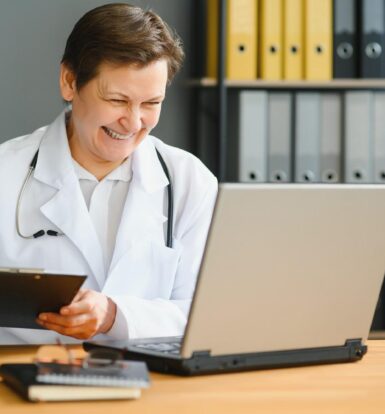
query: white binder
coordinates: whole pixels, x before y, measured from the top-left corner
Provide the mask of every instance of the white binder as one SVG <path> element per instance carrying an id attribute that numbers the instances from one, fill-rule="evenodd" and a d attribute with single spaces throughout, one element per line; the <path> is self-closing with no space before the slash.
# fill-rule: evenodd
<path id="1" fill-rule="evenodd" d="M 385 92 L 380 92 L 374 92 L 374 130 L 373 139 L 374 151 L 373 149 L 374 157 L 374 182 L 385 184 Z"/>
<path id="2" fill-rule="evenodd" d="M 292 94 L 283 92 L 270 92 L 268 98 L 268 180 L 271 182 L 290 182 L 292 178 Z"/>
<path id="3" fill-rule="evenodd" d="M 321 128 L 320 115 L 320 93 L 312 92 L 298 92 L 295 96 L 296 105 L 295 124 L 295 182 L 320 182 L 320 132 Z"/>
<path id="4" fill-rule="evenodd" d="M 373 99 L 373 92 L 367 91 L 349 91 L 345 93 L 345 182 L 352 183 L 369 183 L 373 182 L 373 127 L 374 122 Z"/>
<path id="5" fill-rule="evenodd" d="M 246 91 L 240 91 L 239 104 L 239 182 L 265 182 L 267 178 L 267 92 L 263 91 Z"/>
<path id="6" fill-rule="evenodd" d="M 321 179 L 322 182 L 341 182 L 341 158 L 342 136 L 342 116 L 341 93 L 322 93 L 321 98 L 321 108 L 320 143 L 320 157 Z"/>

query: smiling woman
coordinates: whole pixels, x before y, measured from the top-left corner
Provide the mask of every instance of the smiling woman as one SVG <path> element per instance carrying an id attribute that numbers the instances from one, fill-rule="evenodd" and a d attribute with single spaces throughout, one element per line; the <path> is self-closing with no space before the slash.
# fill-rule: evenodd
<path id="1" fill-rule="evenodd" d="M 165 96 L 167 80 L 167 62 L 164 58 L 149 64 L 143 68 L 131 64 L 117 67 L 107 63 L 102 64 L 96 76 L 78 91 L 73 72 L 63 65 L 61 72 L 61 88 L 63 99 L 72 102 L 72 113 L 67 125 L 67 133 L 72 156 L 77 162 L 100 180 L 113 170 L 132 153 L 158 122 L 161 109 L 161 103 Z"/>
<path id="2" fill-rule="evenodd" d="M 50 269 L 62 272 L 88 274 L 88 279 L 71 304 L 62 307 L 59 313 L 42 313 L 36 321 L 47 330 L 38 332 L 20 328 L 0 328 L 0 343 L 51 343 L 61 334 L 63 342 L 96 337 L 119 339 L 155 336 L 179 335 L 183 333 L 216 197 L 217 181 L 201 162 L 191 154 L 165 144 L 149 134 L 158 122 L 167 87 L 183 62 L 183 52 L 180 39 L 154 12 L 122 3 L 100 6 L 88 12 L 77 22 L 68 39 L 61 64 L 60 87 L 62 96 L 70 105 L 51 125 L 41 128 L 27 136 L 9 141 L 0 146 L 0 227 L 0 265 L 4 267 L 25 267 Z M 165 244 L 166 231 L 170 224 L 173 230 L 171 243 Z M 172 200 L 165 195 L 172 182 L 174 190 Z M 174 215 L 165 216 L 173 200 Z"/>

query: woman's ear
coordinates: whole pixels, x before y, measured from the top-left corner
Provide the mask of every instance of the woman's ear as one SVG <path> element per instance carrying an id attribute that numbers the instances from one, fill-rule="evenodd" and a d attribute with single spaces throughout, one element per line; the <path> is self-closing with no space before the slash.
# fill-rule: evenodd
<path id="1" fill-rule="evenodd" d="M 70 102 L 73 100 L 74 95 L 76 91 L 76 79 L 74 74 L 72 70 L 69 69 L 66 65 L 62 63 L 61 65 L 60 74 L 60 88 L 62 97 L 65 101 Z"/>

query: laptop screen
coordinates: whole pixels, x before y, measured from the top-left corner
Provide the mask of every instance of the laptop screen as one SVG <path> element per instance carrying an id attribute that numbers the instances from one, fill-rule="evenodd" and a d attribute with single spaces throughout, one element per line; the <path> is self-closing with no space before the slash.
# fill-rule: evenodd
<path id="1" fill-rule="evenodd" d="M 182 347 L 182 355 L 187 357 L 197 350 L 210 350 L 212 355 L 297 349 L 341 345 L 348 339 L 367 338 L 385 270 L 385 187 L 377 185 L 221 184 L 218 198 Z"/>

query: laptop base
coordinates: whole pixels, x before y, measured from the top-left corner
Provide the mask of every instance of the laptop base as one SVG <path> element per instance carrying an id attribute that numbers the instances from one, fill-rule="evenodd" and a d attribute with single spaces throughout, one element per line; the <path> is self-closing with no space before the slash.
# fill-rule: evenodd
<path id="1" fill-rule="evenodd" d="M 185 376 L 234 372 L 263 369 L 268 369 L 321 364 L 352 362 L 360 360 L 367 351 L 367 346 L 359 339 L 347 340 L 343 346 L 336 346 L 295 350 L 266 352 L 232 355 L 210 356 L 209 352 L 197 352 L 190 358 L 183 358 L 174 354 L 169 356 L 159 352 L 146 352 L 141 350 L 135 351 L 135 347 L 128 344 L 122 347 L 122 342 L 107 341 L 103 342 L 84 342 L 83 346 L 86 351 L 96 348 L 113 349 L 122 351 L 125 359 L 137 360 L 146 362 L 149 370 L 162 373 L 181 375 Z"/>

